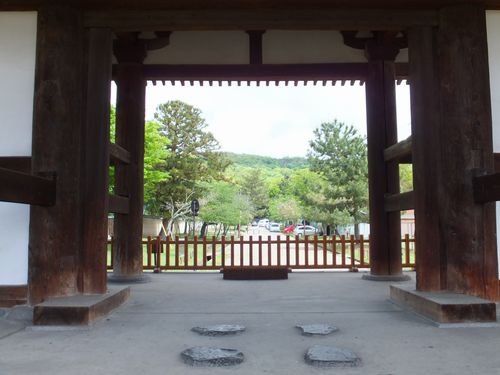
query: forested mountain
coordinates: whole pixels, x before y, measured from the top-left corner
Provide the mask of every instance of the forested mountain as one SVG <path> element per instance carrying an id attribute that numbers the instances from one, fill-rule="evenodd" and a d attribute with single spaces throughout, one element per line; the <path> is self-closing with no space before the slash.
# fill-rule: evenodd
<path id="1" fill-rule="evenodd" d="M 296 169 L 305 168 L 309 166 L 308 160 L 304 157 L 294 157 L 274 158 L 266 156 L 243 154 L 239 154 L 227 152 L 225 154 L 230 161 L 234 164 L 240 166 L 256 168 L 262 167 L 273 168 L 283 168 Z"/>

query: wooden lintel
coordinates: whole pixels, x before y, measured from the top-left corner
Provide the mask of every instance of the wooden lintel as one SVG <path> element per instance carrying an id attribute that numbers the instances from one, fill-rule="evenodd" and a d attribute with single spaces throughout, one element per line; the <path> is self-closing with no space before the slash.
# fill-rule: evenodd
<path id="1" fill-rule="evenodd" d="M 55 180 L 40 177 L 13 170 L 2 168 L 0 168 L 0 201 L 27 204 L 41 206 L 52 206 L 55 204 L 56 194 L 56 187 Z"/>
<path id="2" fill-rule="evenodd" d="M 412 26 L 430 25 L 434 26 L 438 24 L 437 12 L 430 10 L 365 9 L 350 10 L 346 9 L 215 9 L 214 8 L 189 10 L 146 10 L 142 11 L 134 10 L 124 10 L 90 11 L 85 14 L 85 27 L 106 27 L 122 31 L 134 31 L 141 30 L 145 31 L 166 30 L 176 31 L 183 30 L 262 30 L 270 29 L 289 30 L 403 30 Z"/>
<path id="3" fill-rule="evenodd" d="M 29 174 L 31 171 L 31 157 L 27 156 L 2 156 L 0 159 L 0 168 L 8 169 Z"/>
<path id="4" fill-rule="evenodd" d="M 473 185 L 474 201 L 477 203 L 484 203 L 496 201 L 500 201 L 500 173 L 488 174 L 490 175 L 478 176 L 473 179 Z"/>
<path id="5" fill-rule="evenodd" d="M 299 80 L 322 81 L 351 81 L 355 80 L 363 82 L 367 79 L 367 63 L 320 63 L 318 64 L 220 64 L 196 64 L 190 65 L 158 64 L 144 65 L 142 69 L 144 78 L 151 81 L 172 81 L 201 81 L 234 81 L 238 82 L 259 81 L 272 81 L 277 82 L 282 81 L 286 82 Z M 396 79 L 408 79 L 408 63 L 398 63 L 395 65 L 396 71 Z M 113 77 L 116 78 L 117 65 L 113 70 Z"/>
<path id="6" fill-rule="evenodd" d="M 385 212 L 392 212 L 403 211 L 407 210 L 414 209 L 414 191 L 410 191 L 404 193 L 388 195 L 385 196 Z"/>
<path id="7" fill-rule="evenodd" d="M 128 214 L 129 212 L 129 199 L 130 198 L 111 194 L 109 196 L 109 212 L 113 213 L 122 214 Z"/>
<path id="8" fill-rule="evenodd" d="M 389 147 L 384 150 L 384 160 L 388 162 L 391 161 L 396 161 L 402 164 L 406 164 L 411 163 L 412 159 L 412 142 L 411 137 L 407 138 L 407 139 L 397 143 Z"/>
<path id="9" fill-rule="evenodd" d="M 120 164 L 130 164 L 130 153 L 126 150 L 120 146 L 114 143 L 110 143 L 110 163 L 113 165 Z"/>

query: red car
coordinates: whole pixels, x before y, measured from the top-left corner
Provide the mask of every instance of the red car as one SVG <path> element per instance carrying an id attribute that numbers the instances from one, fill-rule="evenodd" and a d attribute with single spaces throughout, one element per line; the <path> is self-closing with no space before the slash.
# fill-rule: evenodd
<path id="1" fill-rule="evenodd" d="M 293 225 L 291 225 L 287 227 L 283 230 L 283 233 L 293 233 L 295 228 L 295 226 Z"/>

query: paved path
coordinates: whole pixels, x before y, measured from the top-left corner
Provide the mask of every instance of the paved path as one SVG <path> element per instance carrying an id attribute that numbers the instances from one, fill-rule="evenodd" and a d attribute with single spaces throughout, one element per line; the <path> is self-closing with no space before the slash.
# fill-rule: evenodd
<path id="1" fill-rule="evenodd" d="M 316 374 L 371 375 L 500 375 L 500 328 L 469 328 L 439 329 L 416 316 L 401 310 L 387 300 L 389 283 L 363 281 L 359 275 L 346 272 L 300 273 L 293 272 L 288 280 L 258 281 L 224 281 L 219 273 L 169 274 L 152 275 L 152 283 L 132 286 L 131 300 L 106 319 L 99 322 L 90 330 L 23 330 L 0 340 L 0 375 L 85 375 L 94 374 L 117 375 L 230 375 L 252 375 L 265 374 L 288 375 Z M 189 368 L 181 361 L 180 353 L 185 349 L 201 345 L 240 349 L 245 354 L 245 361 L 234 368 Z M 314 369 L 304 362 L 304 353 L 315 344 L 341 346 L 352 350 L 362 358 L 362 368 Z M 205 337 L 190 331 L 193 326 L 222 323 L 246 325 L 246 333 L 231 337 Z M 295 324 L 329 323 L 338 327 L 340 332 L 324 337 L 302 337 Z"/>

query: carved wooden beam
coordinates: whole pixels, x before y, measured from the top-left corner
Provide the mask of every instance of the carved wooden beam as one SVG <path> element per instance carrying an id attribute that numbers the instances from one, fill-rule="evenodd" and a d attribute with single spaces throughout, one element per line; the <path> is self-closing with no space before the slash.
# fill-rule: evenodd
<path id="1" fill-rule="evenodd" d="M 474 201 L 477 203 L 485 203 L 489 202 L 500 201 L 500 173 L 488 174 L 490 175 L 478 176 L 473 178 L 473 187 Z"/>
<path id="2" fill-rule="evenodd" d="M 126 150 L 120 146 L 114 143 L 110 143 L 110 162 L 112 165 L 123 164 L 130 164 L 130 153 Z"/>
<path id="3" fill-rule="evenodd" d="M 385 196 L 385 212 L 392 212 L 403 211 L 407 210 L 414 209 L 414 191 L 410 191 L 404 193 L 388 195 Z"/>
<path id="4" fill-rule="evenodd" d="M 27 156 L 4 156 L 0 158 L 0 168 L 3 168 L 13 170 L 20 172 L 27 173 L 27 174 L 31 173 L 31 157 Z"/>
<path id="5" fill-rule="evenodd" d="M 0 201 L 26 204 L 42 206 L 52 206 L 55 204 L 56 196 L 56 186 L 55 179 L 49 179 L 28 174 L 4 168 L 0 168 Z"/>
<path id="6" fill-rule="evenodd" d="M 391 146 L 385 149 L 384 154 L 384 160 L 388 162 L 391 161 L 397 161 L 402 164 L 411 164 L 412 160 L 412 142 L 411 137 L 408 138 Z"/>
<path id="7" fill-rule="evenodd" d="M 109 212 L 111 213 L 124 214 L 128 214 L 129 212 L 129 199 L 130 198 L 111 194 L 109 196 Z"/>

